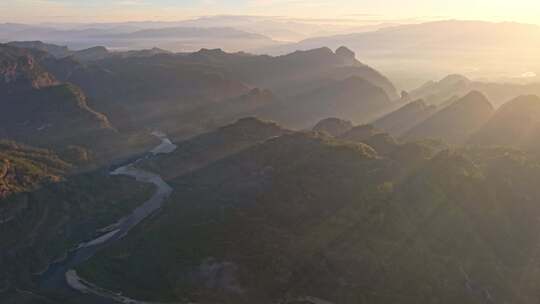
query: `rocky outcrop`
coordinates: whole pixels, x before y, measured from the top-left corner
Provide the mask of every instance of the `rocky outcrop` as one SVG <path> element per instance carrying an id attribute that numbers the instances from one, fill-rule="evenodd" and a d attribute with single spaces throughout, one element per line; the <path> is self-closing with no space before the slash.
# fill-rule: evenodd
<path id="1" fill-rule="evenodd" d="M 344 46 L 342 46 L 337 49 L 335 53 L 337 56 L 343 60 L 344 64 L 349 65 L 353 65 L 356 61 L 356 55 L 353 51 L 348 48 Z"/>
<path id="2" fill-rule="evenodd" d="M 43 70 L 32 55 L 26 50 L 0 45 L 0 92 L 9 93 L 22 89 L 35 89 L 42 88 L 57 84 L 56 79 L 50 74 Z"/>
<path id="3" fill-rule="evenodd" d="M 9 184 L 7 179 L 8 179 L 7 175 L 10 168 L 10 164 L 9 160 L 5 159 L 0 159 L 0 199 L 6 197 L 9 193 Z"/>

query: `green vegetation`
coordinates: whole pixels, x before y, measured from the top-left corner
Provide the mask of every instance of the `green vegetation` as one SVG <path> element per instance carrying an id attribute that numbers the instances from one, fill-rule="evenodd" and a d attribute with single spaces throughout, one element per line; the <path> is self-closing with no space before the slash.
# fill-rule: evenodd
<path id="1" fill-rule="evenodd" d="M 10 248 L 0 253 L 0 289 L 9 287 L 32 288 L 31 275 L 45 270 L 47 265 L 60 258 L 82 241 L 91 239 L 96 236 L 97 230 L 110 225 L 128 213 L 150 197 L 154 190 L 151 185 L 139 183 L 132 179 L 123 177 L 112 177 L 103 172 L 97 172 L 76 176 L 72 176 L 66 181 L 50 183 L 34 191 L 16 194 L 0 201 L 0 242 L 3 248 Z"/>
<path id="2" fill-rule="evenodd" d="M 271 138 L 290 132 L 275 123 L 261 120 L 254 118 L 243 118 L 234 123 L 222 127 L 216 130 L 196 136 L 183 142 L 179 143 L 177 148 L 173 153 L 143 162 L 138 165 L 143 168 L 157 173 L 166 179 L 170 179 L 175 178 L 204 167 L 215 161 L 236 153 Z"/>
<path id="3" fill-rule="evenodd" d="M 129 130 L 120 133 L 112 125 L 107 116 L 94 110 L 82 89 L 70 83 L 61 83 L 49 72 L 49 68 L 54 71 L 62 68 L 64 62 L 57 62 L 42 51 L 21 49 L 0 44 L 0 101 L 0 122 L 0 139 L 10 139 L 36 147 L 43 147 L 54 151 L 74 165 L 89 168 L 105 164 L 112 160 L 129 156 L 149 149 L 155 141 L 146 132 Z M 48 65 L 54 61 L 54 68 Z"/>
<path id="4" fill-rule="evenodd" d="M 328 118 L 320 121 L 313 127 L 313 131 L 318 132 L 325 132 L 330 135 L 335 137 L 343 134 L 353 128 L 352 122 L 337 118 Z"/>
<path id="5" fill-rule="evenodd" d="M 353 52 L 341 47 L 336 53 L 324 48 L 277 57 L 225 53 L 220 50 L 204 50 L 189 54 L 162 54 L 148 57 L 108 56 L 83 65 L 74 59 L 57 60 L 37 51 L 23 51 L 0 45 L 0 93 L 6 93 L 2 105 L 0 136 L 51 149 L 38 149 L 7 141 L 0 141 L 0 242 L 4 250 L 0 251 L 0 302 L 19 288 L 33 289 L 32 275 L 40 272 L 79 243 L 97 237 L 98 230 L 113 223 L 149 198 L 154 188 L 125 177 L 110 177 L 105 169 L 89 170 L 146 150 L 154 141 L 145 134 L 155 127 L 185 140 L 170 154 L 146 158 L 136 165 L 161 175 L 175 190 L 162 211 L 147 219 L 122 238 L 77 268 L 79 275 L 100 286 L 140 300 L 207 303 L 297 303 L 310 296 L 341 304 L 434 303 L 540 303 L 537 283 L 540 279 L 540 220 L 540 162 L 537 138 L 540 131 L 540 98 L 522 96 L 495 110 L 485 96 L 477 92 L 450 99 L 436 108 L 431 101 L 418 101 L 399 107 L 393 85 L 379 73 L 355 60 Z M 314 132 L 294 132 L 271 122 L 248 117 L 206 133 L 201 133 L 250 114 L 271 118 L 299 128 L 311 127 L 323 117 L 337 116 L 317 123 Z M 441 83 L 425 87 L 425 93 L 438 99 L 450 93 L 435 87 L 463 83 L 461 76 L 451 76 Z M 24 293 L 10 300 L 40 301 L 39 296 Z M 369 124 L 364 124 L 390 107 L 397 110 Z M 107 50 L 89 48 L 86 55 L 94 57 Z M 58 82 L 46 70 L 79 86 Z"/>
<path id="6" fill-rule="evenodd" d="M 112 290 L 118 290 L 137 299 L 159 301 L 190 300 L 199 303 L 253 303 L 273 303 L 277 301 L 312 296 L 338 303 L 484 303 L 488 301 L 520 303 L 531 303 L 539 301 L 534 286 L 538 280 L 536 259 L 538 243 L 540 190 L 533 183 L 540 175 L 540 164 L 532 155 L 506 148 L 469 148 L 436 153 L 430 142 L 397 144 L 388 157 L 382 157 L 367 145 L 349 143 L 309 133 L 297 133 L 273 139 L 212 163 L 201 169 L 173 180 L 176 193 L 159 215 L 145 222 L 126 238 L 103 252 L 79 268 L 82 276 Z"/>
<path id="7" fill-rule="evenodd" d="M 70 165 L 58 158 L 58 156 L 48 150 L 38 149 L 8 141 L 0 141 L 0 199 L 1 199 L 13 193 L 28 191 L 35 189 L 38 185 L 49 182 L 57 182 L 71 169 Z"/>

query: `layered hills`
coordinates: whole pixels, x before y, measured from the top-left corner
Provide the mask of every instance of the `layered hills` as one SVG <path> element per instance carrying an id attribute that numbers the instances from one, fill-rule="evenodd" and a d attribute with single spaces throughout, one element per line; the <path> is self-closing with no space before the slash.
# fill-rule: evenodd
<path id="1" fill-rule="evenodd" d="M 89 106 L 106 115 L 114 126 L 120 130 L 140 130 L 142 125 L 158 128 L 180 136 L 190 135 L 195 126 L 200 128 L 199 120 L 216 121 L 201 131 L 206 131 L 244 116 L 258 116 L 279 121 L 289 127 L 301 128 L 312 127 L 318 120 L 331 116 L 346 115 L 350 119 L 359 122 L 377 116 L 388 107 L 392 101 L 397 99 L 396 89 L 388 79 L 372 68 L 359 62 L 351 51 L 343 47 L 334 52 L 327 48 L 299 52 L 277 57 L 251 55 L 246 53 L 227 53 L 221 50 L 203 49 L 197 52 L 180 54 L 162 53 L 146 56 L 120 53 L 91 61 L 77 59 L 80 55 L 63 58 L 41 57 L 40 63 L 58 79 L 63 82 L 70 82 L 80 87 L 90 99 Z M 265 105 L 258 107 L 245 99 L 265 100 Z M 45 49 L 35 43 L 20 44 L 16 45 L 33 48 Z M 183 117 L 180 123 L 176 117 Z"/>
<path id="2" fill-rule="evenodd" d="M 468 76 L 502 82 L 501 78 L 519 83 L 523 73 L 538 71 L 539 56 L 535 51 L 540 45 L 540 26 L 532 24 L 523 24 L 512 22 L 491 22 L 467 20 L 442 20 L 412 24 L 392 25 L 372 31 L 338 35 L 325 35 L 282 46 L 261 50 L 263 52 L 273 54 L 282 54 L 297 50 L 306 50 L 324 46 L 335 48 L 345 44 L 358 54 L 362 54 L 362 58 L 388 75 L 399 85 L 406 88 L 419 86 L 427 80 L 439 77 L 451 71 L 467 72 Z M 490 96 L 497 105 L 518 95 L 507 96 L 498 101 L 494 95 Z M 523 92 L 517 95 L 527 94 Z"/>
<path id="3" fill-rule="evenodd" d="M 472 91 L 478 91 L 482 93 L 497 107 L 505 103 L 510 100 L 522 95 L 540 95 L 540 86 L 536 83 L 529 83 L 523 84 L 507 82 L 502 83 L 498 82 L 474 81 L 462 75 L 455 74 L 449 75 L 439 81 L 430 81 L 418 88 L 410 92 L 410 98 L 416 99 L 420 98 L 433 105 L 440 105 L 445 103 L 449 100 L 461 97 Z"/>
<path id="4" fill-rule="evenodd" d="M 143 163 L 145 168 L 158 173 L 167 179 L 178 177 L 205 167 L 211 163 L 239 152 L 247 148 L 263 142 L 267 140 L 291 132 L 272 122 L 262 121 L 255 118 L 243 118 L 234 123 L 220 128 L 210 132 L 199 135 L 182 142 L 178 147 L 176 151 L 170 154 L 148 162 Z"/>
<path id="5" fill-rule="evenodd" d="M 177 175 L 171 182 L 177 191 L 161 213 L 149 220 L 125 239 L 107 249 L 77 270 L 83 277 L 108 289 L 144 301 L 194 301 L 200 303 L 213 303 L 218 299 L 227 303 L 249 303 L 253 301 L 295 303 L 305 298 L 336 303 L 357 303 L 364 300 L 380 303 L 416 303 L 436 298 L 440 303 L 529 302 L 537 298 L 533 288 L 536 275 L 527 261 L 534 256 L 537 239 L 530 229 L 538 226 L 536 219 L 540 210 L 533 204 L 538 193 L 531 180 L 540 173 L 533 156 L 507 148 L 473 148 L 437 151 L 422 143 L 395 144 L 391 153 L 380 152 L 364 142 L 380 143 L 381 132 L 358 142 L 346 141 L 310 132 L 296 132 L 273 137 L 217 159 L 212 157 L 206 165 Z M 523 279 L 519 293 L 514 289 L 515 276 Z M 168 170 L 175 166 L 181 170 L 183 161 L 169 162 Z M 209 140 L 207 150 L 223 145 Z M 216 132 L 223 133 L 236 129 L 230 126 Z M 508 171 L 512 176 L 511 180 L 501 173 Z M 404 161 L 412 155 L 416 161 Z M 230 136 L 227 145 L 236 140 Z M 238 128 L 237 135 L 246 132 Z"/>
<path id="6" fill-rule="evenodd" d="M 375 118 L 392 106 L 392 102 L 384 90 L 359 77 L 351 77 L 344 80 L 333 82 L 329 84 L 293 97 L 289 100 L 275 104 L 267 108 L 260 116 L 271 118 L 287 126 L 297 129 L 303 129 L 310 128 L 323 118 L 329 116 L 334 117 L 338 117 L 358 123 L 368 121 Z"/>
<path id="7" fill-rule="evenodd" d="M 439 111 L 420 123 L 404 134 L 404 138 L 409 139 L 431 138 L 444 140 L 450 143 L 463 143 L 467 140 L 469 136 L 482 126 L 491 116 L 495 110 L 485 96 L 478 92 L 473 91 L 445 108 Z"/>
<path id="8" fill-rule="evenodd" d="M 406 104 L 400 108 L 381 117 L 372 122 L 374 126 L 396 136 L 399 136 L 406 132 L 429 117 L 437 111 L 437 107 L 432 105 L 428 105 L 422 100 L 418 100 Z"/>
<path id="9" fill-rule="evenodd" d="M 355 53 L 346 47 L 314 49 L 273 57 L 206 49 L 190 53 L 170 53 L 157 50 L 114 53 L 98 46 L 76 54 L 64 48 L 35 42 L 0 45 L 0 129 L 0 153 L 0 243 L 8 250 L 0 250 L 0 302 L 33 303 L 34 296 L 44 302 L 87 303 L 75 290 L 38 289 L 40 274 L 82 242 L 102 236 L 116 220 L 129 213 L 154 193 L 153 187 L 130 178 L 108 175 L 110 169 L 132 161 L 135 168 L 159 175 L 173 190 L 162 207 L 122 237 L 96 250 L 97 254 L 73 266 L 80 276 L 116 296 L 122 295 L 142 302 L 173 303 L 434 303 L 538 303 L 538 268 L 536 264 L 540 210 L 540 192 L 535 182 L 540 176 L 538 135 L 540 131 L 540 99 L 532 94 L 508 99 L 497 108 L 484 91 L 471 91 L 467 79 L 456 75 L 398 98 L 394 86 L 385 76 L 357 60 Z M 157 130 L 170 135 L 177 149 L 167 154 L 144 153 L 152 142 L 151 132 L 169 144 L 168 138 Z"/>
<path id="10" fill-rule="evenodd" d="M 470 142 L 479 145 L 506 146 L 510 146 L 530 150 L 538 151 L 539 145 L 537 140 L 540 129 L 540 97 L 530 95 L 516 98 L 506 103 L 498 109 L 488 122 L 470 139 Z"/>
<path id="11" fill-rule="evenodd" d="M 0 114 L 1 123 L 0 128 L 6 138 L 35 146 L 51 148 L 60 151 L 76 146 L 91 150 L 95 148 L 97 154 L 102 153 L 101 149 L 118 139 L 119 135 L 106 116 L 91 108 L 83 91 L 74 85 L 60 82 L 39 62 L 46 54 L 39 51 L 35 52 L 8 46 L 0 46 L 1 74 L 0 92 L 3 96 L 0 103 L 3 110 Z"/>
<path id="12" fill-rule="evenodd" d="M 140 183 L 130 178 L 110 176 L 103 171 L 67 176 L 51 169 L 43 167 L 46 162 L 27 152 L 28 157 L 18 156 L 19 152 L 14 160 L 9 162 L 7 186 L 10 191 L 19 190 L 25 192 L 13 193 L 6 198 L 0 198 L 0 239 L 3 245 L 0 254 L 0 301 L 8 303 L 35 303 L 41 301 L 47 302 L 47 296 L 41 296 L 37 293 L 31 294 L 17 291 L 21 289 L 28 290 L 37 289 L 36 277 L 48 269 L 51 264 L 62 260 L 81 243 L 99 236 L 99 230 L 114 223 L 137 207 L 150 197 L 154 190 L 151 185 Z M 5 180 L 1 179 L 0 186 L 3 190 Z M 39 187 L 28 183 L 41 182 Z M 58 161 L 53 158 L 49 162 Z"/>
<path id="13" fill-rule="evenodd" d="M 0 133 L 3 137 L 30 145 L 54 150 L 73 163 L 88 161 L 101 163 L 138 153 L 151 145 L 150 130 L 162 130 L 178 139 L 184 139 L 232 122 L 242 117 L 254 116 L 277 121 L 290 128 L 309 129 L 321 119 L 331 116 L 342 116 L 356 123 L 367 121 L 393 106 L 396 90 L 390 81 L 377 71 L 357 60 L 354 53 L 343 46 L 335 51 L 325 48 L 299 52 L 277 57 L 252 55 L 245 53 L 227 53 L 221 50 L 204 49 L 193 53 L 167 53 L 156 49 L 136 52 L 111 52 L 100 46 L 74 52 L 66 47 L 34 41 L 22 41 L 0 46 L 2 80 L 0 87 L 3 94 Z"/>

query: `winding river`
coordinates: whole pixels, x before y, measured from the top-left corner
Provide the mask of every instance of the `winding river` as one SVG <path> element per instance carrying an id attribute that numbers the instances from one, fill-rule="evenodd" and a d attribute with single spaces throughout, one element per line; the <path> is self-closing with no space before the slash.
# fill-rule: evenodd
<path id="1" fill-rule="evenodd" d="M 97 286 L 78 277 L 74 268 L 95 255 L 98 251 L 123 238 L 138 224 L 161 208 L 164 201 L 172 194 L 172 189 L 159 175 L 134 167 L 137 163 L 149 157 L 173 152 L 177 147 L 162 132 L 155 132 L 151 134 L 161 139 L 161 143 L 144 156 L 128 164 L 114 170 L 109 174 L 127 176 L 135 178 L 138 182 L 150 183 L 156 186 L 156 190 L 150 199 L 114 224 L 99 231 L 103 234 L 93 240 L 80 244 L 68 254 L 66 258 L 50 265 L 48 269 L 39 278 L 40 290 L 45 293 L 52 292 L 61 294 L 68 298 L 74 298 L 83 303 L 109 304 L 116 303 L 145 304 L 147 303 L 134 300 L 113 292 L 102 289 Z"/>
<path id="2" fill-rule="evenodd" d="M 159 175 L 134 167 L 138 162 L 156 155 L 170 153 L 177 148 L 163 133 L 155 132 L 151 134 L 161 139 L 161 144 L 142 157 L 116 169 L 110 172 L 111 175 L 120 175 L 132 177 L 141 182 L 155 185 L 156 189 L 152 197 L 137 208 L 114 224 L 99 230 L 102 234 L 94 239 L 80 244 L 63 259 L 50 265 L 47 271 L 40 275 L 39 281 L 40 293 L 44 295 L 54 294 L 55 299 L 60 297 L 60 303 L 72 301 L 76 303 L 87 304 L 160 304 L 135 300 L 118 293 L 104 289 L 79 277 L 74 269 L 79 265 L 93 256 L 100 250 L 123 238 L 138 224 L 161 208 L 164 202 L 172 193 L 172 189 Z M 297 300 L 317 304 L 333 304 L 314 297 L 304 297 Z"/>

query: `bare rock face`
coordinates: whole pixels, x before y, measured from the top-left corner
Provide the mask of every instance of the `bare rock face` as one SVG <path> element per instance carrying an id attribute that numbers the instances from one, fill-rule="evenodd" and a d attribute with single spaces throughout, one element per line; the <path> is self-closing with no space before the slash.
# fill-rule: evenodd
<path id="1" fill-rule="evenodd" d="M 410 94 L 406 91 L 402 91 L 401 94 L 401 102 L 406 103 L 406 102 L 410 102 Z"/>
<path id="2" fill-rule="evenodd" d="M 4 93 L 17 88 L 31 88 L 36 89 L 50 86 L 56 84 L 57 82 L 52 75 L 42 70 L 31 55 L 21 51 L 20 54 L 14 54 L 13 50 L 9 50 L 9 53 L 0 55 L 0 87 Z"/>
<path id="3" fill-rule="evenodd" d="M 4 198 L 16 193 L 32 191 L 41 185 L 50 182 L 57 182 L 61 181 L 63 177 L 72 167 L 63 161 L 54 153 L 48 150 L 35 148 L 14 142 L 4 140 L 0 140 L 0 201 Z"/>
<path id="4" fill-rule="evenodd" d="M 342 46 L 335 51 L 336 55 L 342 59 L 343 59 L 344 63 L 348 65 L 354 64 L 356 60 L 356 55 L 353 51 L 348 48 L 344 46 Z"/>
<path id="5" fill-rule="evenodd" d="M 8 195 L 9 191 L 9 186 L 7 181 L 7 177 L 10 166 L 10 162 L 6 159 L 0 159 L 0 198 L 2 198 Z"/>

